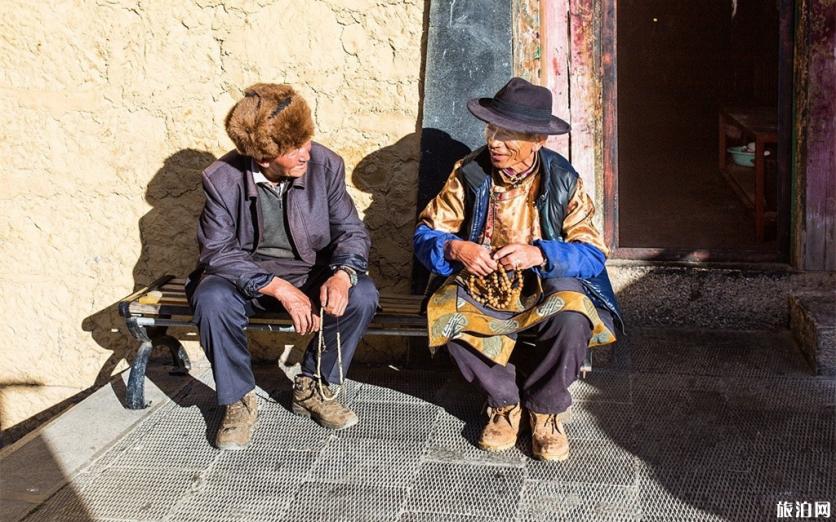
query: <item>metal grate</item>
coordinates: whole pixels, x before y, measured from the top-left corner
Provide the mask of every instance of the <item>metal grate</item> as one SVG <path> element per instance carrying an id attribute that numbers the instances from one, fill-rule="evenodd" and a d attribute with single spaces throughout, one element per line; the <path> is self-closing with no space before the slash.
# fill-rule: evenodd
<path id="1" fill-rule="evenodd" d="M 470 402 L 451 409 L 453 411 L 442 410 L 437 419 L 432 433 L 428 442 L 424 459 L 442 463 L 472 463 L 523 467 L 524 454 L 520 449 L 516 448 L 500 453 L 494 453 L 483 451 L 476 445 L 486 421 L 480 398 L 478 402 Z"/>
<path id="2" fill-rule="evenodd" d="M 617 438 L 624 446 L 633 446 L 627 442 L 632 442 L 632 409 L 630 404 L 589 401 L 575 401 L 571 409 L 572 413 L 571 420 L 564 424 L 570 441 L 581 440 L 610 440 Z"/>
<path id="3" fill-rule="evenodd" d="M 186 521 L 227 521 L 256 520 L 266 522 L 283 520 L 292 499 L 304 479 L 307 470 L 314 462 L 317 453 L 282 449 L 255 451 L 251 448 L 246 451 L 224 452 L 215 464 L 199 477 L 187 495 L 172 512 L 169 520 Z"/>
<path id="4" fill-rule="evenodd" d="M 734 335 L 713 347 L 689 348 L 704 343 L 676 334 L 641 331 L 615 350 L 611 366 L 597 365 L 587 379 L 573 384 L 574 418 L 567 426 L 572 454 L 566 463 L 531 461 L 529 437 L 525 433 L 515 449 L 497 454 L 484 452 L 475 445 L 484 423 L 484 397 L 455 373 L 381 368 L 353 368 L 346 397 L 360 417 L 360 424 L 344 431 L 330 431 L 290 412 L 290 381 L 280 374 L 258 375 L 260 414 L 252 447 L 240 452 L 219 452 L 210 445 L 222 414 L 210 385 L 194 382 L 148 415 L 107 452 L 26 519 L 30 521 L 151 520 L 257 520 L 266 522 L 332 520 L 423 522 L 464 522 L 556 520 L 773 520 L 778 501 L 836 501 L 836 380 L 801 375 L 779 338 L 777 353 L 762 357 L 764 348 L 733 345 L 747 335 Z M 778 375 L 775 365 L 786 356 L 791 375 Z M 628 374 L 631 351 L 636 373 Z M 644 373 L 663 369 L 665 374 Z"/>
<path id="5" fill-rule="evenodd" d="M 408 487 L 418 468 L 419 460 L 424 448 L 423 443 L 374 439 L 337 439 L 331 441 L 321 454 L 309 474 L 309 480 L 320 482 L 339 482 L 404 488 Z"/>
<path id="6" fill-rule="evenodd" d="M 439 389 L 451 376 L 451 372 L 428 372 L 409 370 L 396 370 L 390 367 L 381 368 L 361 368 L 351 371 L 352 378 L 362 382 L 362 388 L 356 400 L 362 402 L 396 402 L 417 403 L 432 402 Z"/>
<path id="7" fill-rule="evenodd" d="M 569 388 L 574 401 L 599 401 L 623 403 L 630 403 L 632 399 L 630 380 L 629 374 L 610 370 L 599 369 L 593 365 L 593 371 L 586 378 L 576 380 Z"/>
<path id="8" fill-rule="evenodd" d="M 560 463 L 529 460 L 526 464 L 529 478 L 539 480 L 616 485 L 635 485 L 637 478 L 637 463 L 635 458 L 628 450 L 609 440 L 570 440 L 571 455 L 567 461 Z"/>
<path id="9" fill-rule="evenodd" d="M 405 489 L 357 484 L 305 482 L 300 486 L 298 496 L 292 501 L 286 521 L 323 522 L 361 521 L 366 522 L 388 521 L 396 522 L 406 495 Z"/>
<path id="10" fill-rule="evenodd" d="M 507 519 L 492 517 L 451 514 L 447 513 L 443 514 L 418 512 L 407 512 L 402 514 L 398 522 L 507 522 Z"/>
<path id="11" fill-rule="evenodd" d="M 527 480 L 524 484 L 516 520 L 520 522 L 583 521 L 615 521 L 640 520 L 641 513 L 637 486 L 628 487 L 593 484 L 583 484 Z"/>
<path id="12" fill-rule="evenodd" d="M 609 371 L 628 372 L 632 366 L 632 359 L 629 340 L 626 336 L 618 336 L 619 338 L 615 344 L 602 347 L 596 347 L 591 350 L 591 354 L 593 374 L 600 369 L 605 369 Z"/>
<path id="13" fill-rule="evenodd" d="M 523 468 L 491 466 L 475 466 L 467 464 L 448 464 L 433 462 L 424 462 L 421 467 L 406 505 L 406 511 L 481 516 L 509 520 L 513 519 L 519 499 L 525 472 Z"/>
<path id="14" fill-rule="evenodd" d="M 714 470 L 683 469 L 675 476 L 650 472 L 643 469 L 639 483 L 640 501 L 646 519 L 727 521 L 732 519 L 736 522 L 771 520 L 775 518 L 776 503 L 768 501 L 768 495 L 757 494 L 752 488 L 752 478 L 747 473 L 725 472 Z"/>
<path id="15" fill-rule="evenodd" d="M 171 509 L 179 497 L 187 492 L 197 475 L 194 471 L 178 469 L 131 469 L 112 467 L 87 480 L 77 481 L 74 486 L 68 486 L 56 495 L 40 510 L 34 513 L 28 520 L 98 520 L 107 519 L 150 520 L 163 518 Z"/>
<path id="16" fill-rule="evenodd" d="M 419 404 L 384 402 L 355 402 L 352 407 L 360 420 L 357 425 L 339 432 L 340 438 L 371 438 L 398 441 L 408 441 L 423 442 L 428 438 L 438 411 L 438 407 L 434 405 L 425 403 Z"/>
<path id="17" fill-rule="evenodd" d="M 642 330 L 629 338 L 632 366 L 633 370 L 650 373 L 672 374 L 707 375 L 734 377 L 771 377 L 783 375 L 805 376 L 809 374 L 809 367 L 788 332 L 745 331 L 671 330 Z"/>

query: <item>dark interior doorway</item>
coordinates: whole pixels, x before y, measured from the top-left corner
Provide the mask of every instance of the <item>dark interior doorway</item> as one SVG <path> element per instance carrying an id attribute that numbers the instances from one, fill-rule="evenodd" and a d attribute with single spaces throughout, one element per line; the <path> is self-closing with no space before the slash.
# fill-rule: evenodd
<path id="1" fill-rule="evenodd" d="M 779 94 L 779 8 L 776 3 L 753 0 L 618 0 L 616 29 L 617 52 L 617 164 L 618 194 L 617 245 L 620 250 L 669 252 L 705 251 L 719 254 L 713 257 L 740 260 L 778 260 L 781 256 L 777 231 L 788 217 L 781 212 L 779 172 L 787 171 L 779 167 L 778 143 L 767 142 L 762 171 L 764 216 L 761 238 L 757 237 L 754 208 L 755 168 L 735 165 L 729 154 L 719 154 L 719 147 L 746 146 L 755 136 L 735 125 L 725 125 L 728 136 L 724 145 L 719 139 L 724 127 L 718 125 L 719 114 L 724 110 L 768 112 L 777 123 L 780 103 Z M 721 171 L 717 156 L 730 166 Z"/>

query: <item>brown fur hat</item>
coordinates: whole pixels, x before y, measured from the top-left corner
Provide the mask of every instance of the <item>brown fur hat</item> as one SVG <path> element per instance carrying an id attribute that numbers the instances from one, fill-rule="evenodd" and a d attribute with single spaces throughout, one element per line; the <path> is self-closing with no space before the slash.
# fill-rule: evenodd
<path id="1" fill-rule="evenodd" d="M 243 98 L 236 103 L 229 112 L 225 121 L 226 131 L 240 153 L 252 157 L 258 161 L 270 161 L 287 152 L 300 147 L 313 137 L 314 126 L 309 105 L 290 85 L 281 84 L 257 83 L 245 89 Z"/>

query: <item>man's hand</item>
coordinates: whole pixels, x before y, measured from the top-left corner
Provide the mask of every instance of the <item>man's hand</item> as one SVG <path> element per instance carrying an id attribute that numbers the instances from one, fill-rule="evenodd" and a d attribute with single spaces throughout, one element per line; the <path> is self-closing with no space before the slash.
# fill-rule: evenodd
<path id="1" fill-rule="evenodd" d="M 320 330 L 319 316 L 313 310 L 311 301 L 304 293 L 286 281 L 275 276 L 271 282 L 260 290 L 261 294 L 270 295 L 278 300 L 289 314 L 295 331 L 299 334 L 307 334 Z"/>
<path id="2" fill-rule="evenodd" d="M 492 258 L 489 251 L 485 248 L 473 242 L 461 240 L 450 240 L 446 246 L 446 257 L 451 260 L 457 261 L 463 264 L 466 270 L 471 273 L 481 276 L 487 276 L 494 272 L 498 266 L 497 262 Z"/>
<path id="3" fill-rule="evenodd" d="M 320 302 L 325 312 L 331 315 L 339 317 L 343 315 L 346 309 L 349 299 L 349 291 L 351 284 L 349 276 L 342 270 L 337 270 L 322 286 L 320 290 Z"/>
<path id="4" fill-rule="evenodd" d="M 541 266 L 545 261 L 542 251 L 537 246 L 522 244 L 509 244 L 497 250 L 492 256 L 505 270 L 526 269 L 537 266 Z"/>

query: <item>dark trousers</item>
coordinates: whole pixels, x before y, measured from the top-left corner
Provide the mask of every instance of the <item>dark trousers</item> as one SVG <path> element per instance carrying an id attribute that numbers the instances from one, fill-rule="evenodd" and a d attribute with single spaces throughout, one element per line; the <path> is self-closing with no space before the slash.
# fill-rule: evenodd
<path id="1" fill-rule="evenodd" d="M 448 351 L 466 380 L 477 385 L 487 396 L 489 406 L 498 407 L 522 402 L 524 407 L 539 413 L 559 413 L 564 411 L 572 404 L 568 387 L 576 380 L 587 352 L 592 330 L 591 322 L 581 313 L 567 311 L 558 313 L 526 331 L 535 334 L 534 346 L 517 344 L 510 362 L 505 366 L 492 362 L 465 343 L 453 340 L 447 343 Z M 560 281 L 560 289 L 583 291 L 576 281 Z M 603 321 L 608 325 L 612 322 L 610 313 L 598 309 Z"/>
<path id="2" fill-rule="evenodd" d="M 281 311 L 281 305 L 273 298 L 265 295 L 252 300 L 244 297 L 230 281 L 214 275 L 207 275 L 202 278 L 191 296 L 191 301 L 195 312 L 193 321 L 198 327 L 201 344 L 211 364 L 216 385 L 218 404 L 223 405 L 234 403 L 255 387 L 255 383 L 245 329 L 249 317 L 260 311 Z M 339 326 L 341 341 L 343 372 L 347 371 L 357 346 L 376 310 L 378 301 L 378 292 L 372 280 L 364 275 L 358 275 L 358 284 L 350 289 L 348 306 L 343 316 L 338 318 L 325 314 L 323 330 L 326 348 L 322 355 L 321 368 L 323 379 L 329 383 L 339 382 L 339 370 L 337 364 L 336 335 Z M 307 294 L 318 309 L 319 287 L 330 273 L 320 270 L 308 278 L 288 278 L 289 281 Z M 310 375 L 315 375 L 318 336 L 316 332 L 307 347 L 302 364 L 302 372 Z"/>

